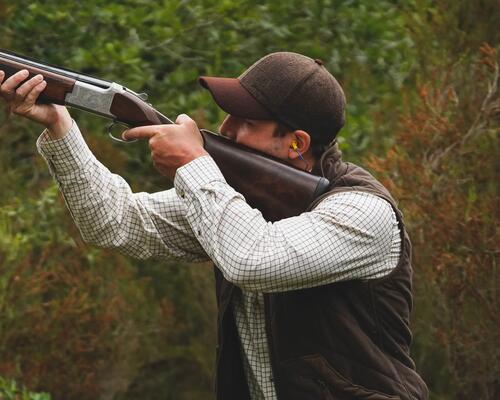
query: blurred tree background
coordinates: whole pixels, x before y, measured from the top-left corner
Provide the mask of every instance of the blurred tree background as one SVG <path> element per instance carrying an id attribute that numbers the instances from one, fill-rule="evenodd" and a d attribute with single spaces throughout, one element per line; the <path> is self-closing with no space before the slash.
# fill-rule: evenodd
<path id="1" fill-rule="evenodd" d="M 414 244 L 415 294 L 413 355 L 434 399 L 500 399 L 500 334 L 498 290 L 498 193 L 500 100 L 498 81 L 500 4 L 494 0 L 307 0 L 267 1 L 199 0 L 55 1 L 0 0 L 0 47 L 126 85 L 137 92 L 148 92 L 151 103 L 171 118 L 182 112 L 192 115 L 202 127 L 215 130 L 224 115 L 196 82 L 199 75 L 236 76 L 265 53 L 282 50 L 294 51 L 321 59 L 342 84 L 348 97 L 348 121 L 340 139 L 345 158 L 369 167 L 399 198 Z M 211 399 L 215 335 L 215 306 L 211 266 L 178 262 L 139 261 L 84 245 L 34 145 L 40 127 L 2 112 L 0 125 L 0 376 L 24 384 L 31 390 L 50 393 L 53 399 Z M 80 112 L 72 111 L 96 156 L 113 171 L 124 176 L 136 191 L 157 191 L 171 187 L 152 167 L 146 143 L 123 145 L 111 142 L 104 133 L 108 121 Z"/>

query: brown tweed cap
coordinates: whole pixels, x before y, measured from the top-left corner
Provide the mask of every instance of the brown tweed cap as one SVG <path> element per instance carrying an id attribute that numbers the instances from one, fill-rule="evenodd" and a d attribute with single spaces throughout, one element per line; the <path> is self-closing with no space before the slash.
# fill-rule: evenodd
<path id="1" fill-rule="evenodd" d="M 288 52 L 276 52 L 268 55 L 260 59 L 237 78 L 205 77 L 200 77 L 199 81 L 201 85 L 209 90 L 217 104 L 225 111 L 230 114 L 239 117 L 260 120 L 276 120 L 293 128 L 307 131 L 315 143 L 326 144 L 332 141 L 345 122 L 345 98 L 342 88 L 336 80 L 326 69 L 320 60 L 315 60 L 300 54 Z"/>

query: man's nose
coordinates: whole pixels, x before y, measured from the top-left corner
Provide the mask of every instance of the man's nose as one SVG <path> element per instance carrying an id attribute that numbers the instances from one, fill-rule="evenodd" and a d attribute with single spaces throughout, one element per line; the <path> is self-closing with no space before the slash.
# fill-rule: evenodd
<path id="1" fill-rule="evenodd" d="M 219 129 L 220 134 L 229 138 L 233 140 L 236 138 L 236 126 L 235 121 L 236 123 L 236 118 L 228 114 L 220 126 Z"/>

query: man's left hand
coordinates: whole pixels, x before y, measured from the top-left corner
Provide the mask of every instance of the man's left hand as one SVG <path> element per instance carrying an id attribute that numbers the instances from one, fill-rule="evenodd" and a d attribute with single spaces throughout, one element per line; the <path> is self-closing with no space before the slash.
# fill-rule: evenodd
<path id="1" fill-rule="evenodd" d="M 168 125 L 157 125 L 145 126 L 133 128 L 123 132 L 122 136 L 124 140 L 142 139 L 149 139 L 149 146 L 151 150 L 151 155 L 156 169 L 163 175 L 168 177 L 173 180 L 177 169 L 197 158 L 208 154 L 203 147 L 203 139 L 199 130 L 194 120 L 183 113 L 176 118 L 176 124 Z"/>

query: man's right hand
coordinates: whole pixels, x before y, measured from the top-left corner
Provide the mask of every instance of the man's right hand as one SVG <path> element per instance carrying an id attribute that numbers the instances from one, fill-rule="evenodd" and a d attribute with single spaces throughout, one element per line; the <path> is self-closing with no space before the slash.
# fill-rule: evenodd
<path id="1" fill-rule="evenodd" d="M 27 118 L 43 125 L 49 130 L 49 135 L 54 139 L 63 137 L 69 130 L 72 124 L 72 119 L 66 107 L 53 104 L 37 104 L 36 101 L 41 92 L 45 89 L 46 83 L 40 74 L 22 83 L 29 75 L 27 70 L 21 70 L 4 81 L 5 73 L 0 70 L 0 95 L 6 102 L 10 112 Z"/>

